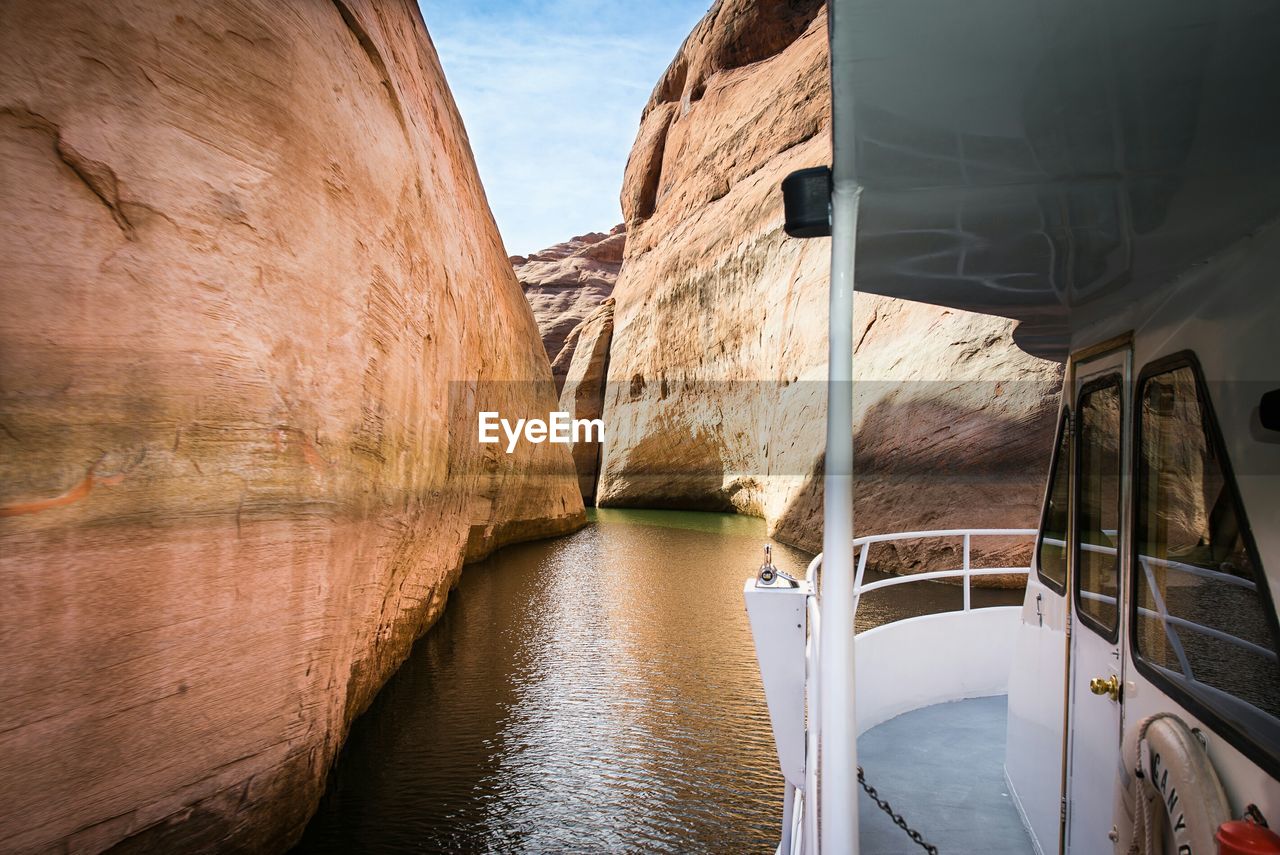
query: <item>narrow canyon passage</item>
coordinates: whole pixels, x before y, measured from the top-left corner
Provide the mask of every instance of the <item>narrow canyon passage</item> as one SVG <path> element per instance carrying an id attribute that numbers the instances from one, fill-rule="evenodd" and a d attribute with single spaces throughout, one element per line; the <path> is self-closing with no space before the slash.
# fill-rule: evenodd
<path id="1" fill-rule="evenodd" d="M 1153 787 L 1160 734 L 1224 784 L 1205 832 L 1280 813 L 1280 347 L 1280 113 L 1280 2 L 880 4 L 846 0 L 687 0 L 602 4 L 513 0 L 0 0 L 0 680 L 0 853 L 844 853 L 957 852 L 1103 852 L 1175 801 Z M 769 541 L 778 569 L 799 578 L 821 548 L 826 583 L 783 579 L 761 563 Z"/>
<path id="2" fill-rule="evenodd" d="M 353 727 L 319 810 L 297 852 L 510 851 L 769 851 L 776 843 L 782 786 L 741 594 L 742 581 L 758 567 L 765 536 L 761 520 L 711 513 L 599 510 L 589 527 L 571 536 L 508 547 L 465 573 L 442 618 Z M 867 597 L 865 616 L 868 626 L 917 612 L 959 606 L 959 588 L 922 583 Z M 774 553 L 784 571 L 802 573 L 809 555 L 780 545 Z M 974 592 L 975 606 L 1014 602 L 1017 592 Z"/>

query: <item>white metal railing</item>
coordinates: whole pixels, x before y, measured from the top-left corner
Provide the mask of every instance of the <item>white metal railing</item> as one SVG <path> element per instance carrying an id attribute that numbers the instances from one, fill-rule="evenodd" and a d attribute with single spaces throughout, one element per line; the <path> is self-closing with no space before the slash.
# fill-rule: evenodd
<path id="1" fill-rule="evenodd" d="M 1036 529 L 947 529 L 874 535 L 855 538 L 851 544 L 857 555 L 853 592 L 853 614 L 855 618 L 861 594 L 902 584 L 947 579 L 963 579 L 963 612 L 971 612 L 971 582 L 974 577 L 997 575 L 1028 575 L 1030 567 L 1000 568 L 973 568 L 971 559 L 973 538 L 1035 537 Z M 785 811 L 782 841 L 778 852 L 798 855 L 817 851 L 814 843 L 818 840 L 817 811 L 818 764 L 814 761 L 818 756 L 822 723 L 819 713 L 821 643 L 821 577 L 822 555 L 818 554 L 808 565 L 805 575 L 811 586 L 807 604 L 808 638 L 805 653 L 805 695 L 809 719 L 806 736 L 805 789 L 788 789 L 787 796 L 790 803 Z M 962 538 L 962 566 L 954 569 L 911 574 L 863 583 L 871 548 L 878 543 L 912 540 L 949 539 Z M 850 721 L 849 711 L 843 711 Z"/>
<path id="2" fill-rule="evenodd" d="M 879 589 L 916 582 L 963 578 L 963 611 L 971 611 L 971 581 L 973 577 L 1016 574 L 1026 576 L 1031 567 L 972 568 L 971 551 L 973 537 L 1035 537 L 1037 529 L 947 529 L 871 535 L 854 539 L 853 548 L 858 551 L 854 584 L 855 614 L 861 594 Z M 962 564 L 961 568 L 901 575 L 864 584 L 866 567 L 871 548 L 874 544 L 909 540 L 949 539 L 962 538 Z M 818 554 L 808 565 L 806 576 L 812 583 L 815 598 L 821 599 L 821 569 L 822 555 Z"/>

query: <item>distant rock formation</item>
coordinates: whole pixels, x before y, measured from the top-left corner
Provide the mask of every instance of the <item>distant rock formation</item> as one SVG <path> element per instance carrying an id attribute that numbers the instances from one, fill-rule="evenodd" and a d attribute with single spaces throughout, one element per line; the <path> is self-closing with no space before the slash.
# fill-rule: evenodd
<path id="1" fill-rule="evenodd" d="M 559 404 L 560 411 L 570 413 L 575 420 L 602 420 L 609 351 L 613 331 L 614 299 L 608 298 L 573 330 L 561 353 L 561 359 L 567 354 L 572 355 L 565 369 L 566 377 Z M 572 452 L 584 503 L 593 504 L 595 497 L 597 476 L 602 445 L 601 438 L 593 433 L 591 440 L 583 439 L 573 443 Z"/>
<path id="2" fill-rule="evenodd" d="M 529 256 L 511 256 L 510 260 L 532 308 L 548 357 L 552 362 L 557 391 L 561 389 L 574 351 L 565 351 L 571 332 L 611 294 L 621 265 L 626 237 L 624 225 L 618 225 L 607 234 L 597 232 L 579 236 Z"/>
<path id="3" fill-rule="evenodd" d="M 569 453 L 559 444 L 521 445 L 514 455 L 476 441 L 477 409 L 541 418 L 556 404 L 546 356 L 485 200 L 464 130 L 417 6 L 408 0 L 279 0 L 59 3 L 15 0 L 0 10 L 0 263 L 4 278 L 0 333 L 0 579 L 0 840 L 7 851 L 282 851 L 301 832 L 351 722 L 441 611 L 464 562 L 503 543 L 571 530 L 584 520 Z"/>
<path id="4" fill-rule="evenodd" d="M 821 0 L 720 0 L 689 36 L 651 95 L 627 167 L 621 198 L 629 236 L 616 297 L 605 419 L 608 427 L 597 504 L 725 509 L 766 517 L 772 536 L 813 551 L 820 547 L 830 239 L 796 240 L 784 235 L 780 182 L 791 170 L 829 162 L 830 104 L 825 12 Z M 1035 520 L 1047 467 L 1061 367 L 1032 358 L 1014 348 L 1009 321 L 859 294 L 856 307 L 856 528 L 861 533 L 961 526 L 1030 526 Z M 898 555 L 910 570 L 936 560 L 958 561 L 958 540 L 948 556 Z"/>

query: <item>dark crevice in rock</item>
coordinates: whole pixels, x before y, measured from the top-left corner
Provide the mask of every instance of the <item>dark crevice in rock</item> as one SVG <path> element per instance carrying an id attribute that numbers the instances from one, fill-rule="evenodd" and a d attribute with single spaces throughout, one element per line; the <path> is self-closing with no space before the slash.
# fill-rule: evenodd
<path id="1" fill-rule="evenodd" d="M 107 164 L 85 157 L 59 135 L 56 144 L 56 150 L 61 160 L 79 177 L 110 211 L 113 219 L 128 239 L 135 240 L 135 231 L 133 225 L 123 210 L 119 196 L 119 184 L 116 174 Z"/>
<path id="2" fill-rule="evenodd" d="M 879 311 L 876 307 L 872 312 L 872 315 L 859 338 L 853 349 L 855 354 L 859 351 L 871 330 L 879 319 Z"/>
<path id="3" fill-rule="evenodd" d="M 803 35 L 824 6 L 823 0 L 758 0 L 752 4 L 736 5 L 718 18 L 718 32 L 722 33 L 712 57 L 715 70 L 722 71 L 742 67 L 774 56 L 782 52 Z"/>
<path id="4" fill-rule="evenodd" d="M 633 215 L 633 222 L 646 220 L 653 216 L 657 207 L 663 160 L 672 117 L 667 119 L 656 133 L 647 161 L 643 167 L 639 193 Z"/>
<path id="5" fill-rule="evenodd" d="M 706 89 L 706 79 L 704 78 L 695 83 L 690 89 L 688 100 L 690 105 L 700 100 L 704 96 Z"/>
<path id="6" fill-rule="evenodd" d="M 629 397 L 630 401 L 634 402 L 639 400 L 643 397 L 646 386 L 646 382 L 644 378 L 641 374 L 637 373 L 632 376 L 629 386 Z"/>
<path id="7" fill-rule="evenodd" d="M 675 102 L 681 99 L 685 86 L 688 65 L 687 59 L 681 54 L 670 65 L 659 82 L 650 100 L 650 105 Z"/>
<path id="8" fill-rule="evenodd" d="M 747 66 L 780 54 L 803 35 L 823 9 L 824 0 L 717 0 L 681 46 L 674 59 L 652 94 L 644 112 L 646 116 L 655 106 L 680 101 L 686 110 L 703 97 L 709 79 L 717 73 Z"/>
<path id="9" fill-rule="evenodd" d="M 366 30 L 359 22 L 344 0 L 332 0 L 344 23 L 370 61 L 378 75 L 397 120 L 408 142 L 409 136 L 407 124 L 400 101 L 390 77 L 386 63 Z"/>
<path id="10" fill-rule="evenodd" d="M 120 199 L 118 179 L 113 169 L 105 163 L 88 158 L 75 149 L 63 136 L 60 126 L 43 116 L 21 106 L 9 107 L 0 108 L 0 115 L 8 115 L 16 118 L 21 126 L 41 131 L 50 137 L 54 153 L 107 208 L 115 222 L 127 239 L 136 240 L 135 228 L 124 210 Z"/>

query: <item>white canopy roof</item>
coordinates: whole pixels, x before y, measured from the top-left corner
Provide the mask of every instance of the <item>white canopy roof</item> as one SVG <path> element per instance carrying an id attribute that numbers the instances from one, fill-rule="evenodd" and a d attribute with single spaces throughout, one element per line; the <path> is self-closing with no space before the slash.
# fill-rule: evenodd
<path id="1" fill-rule="evenodd" d="M 832 0 L 833 174 L 836 185 L 861 185 L 856 268 L 857 289 L 1015 318 L 1019 345 L 1036 355 L 1063 358 L 1073 330 L 1118 301 L 1137 300 L 1280 213 L 1280 4 L 1263 0 Z"/>

